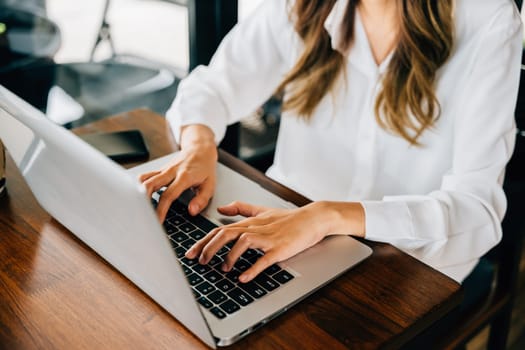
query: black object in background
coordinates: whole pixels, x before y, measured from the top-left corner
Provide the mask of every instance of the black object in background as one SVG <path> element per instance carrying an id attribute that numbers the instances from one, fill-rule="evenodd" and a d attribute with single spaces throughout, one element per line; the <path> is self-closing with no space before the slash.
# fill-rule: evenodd
<path id="1" fill-rule="evenodd" d="M 79 135 L 79 137 L 114 161 L 128 161 L 144 159 L 150 156 L 142 135 L 139 130 L 127 130 L 125 131 L 102 133 L 96 133 Z"/>

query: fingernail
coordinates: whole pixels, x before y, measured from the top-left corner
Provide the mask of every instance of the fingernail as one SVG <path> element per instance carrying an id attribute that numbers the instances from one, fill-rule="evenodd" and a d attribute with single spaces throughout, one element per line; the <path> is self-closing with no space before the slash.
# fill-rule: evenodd
<path id="1" fill-rule="evenodd" d="M 225 272 L 227 272 L 229 270 L 227 264 L 225 263 L 224 262 L 221 266 L 221 270 Z"/>
<path id="2" fill-rule="evenodd" d="M 245 282 L 249 280 L 249 276 L 245 274 L 243 274 L 239 276 L 239 281 L 244 283 Z"/>
<path id="3" fill-rule="evenodd" d="M 202 265 L 206 264 L 206 260 L 204 256 L 201 255 L 199 258 L 199 263 Z"/>
<path id="4" fill-rule="evenodd" d="M 195 247 L 193 246 L 191 247 L 190 247 L 186 253 L 187 254 L 188 254 L 194 258 L 195 256 L 196 258 L 197 252 L 197 251 Z"/>
<path id="5" fill-rule="evenodd" d="M 196 204 L 192 204 L 190 207 L 190 211 L 193 213 L 198 213 L 199 211 L 199 206 Z"/>

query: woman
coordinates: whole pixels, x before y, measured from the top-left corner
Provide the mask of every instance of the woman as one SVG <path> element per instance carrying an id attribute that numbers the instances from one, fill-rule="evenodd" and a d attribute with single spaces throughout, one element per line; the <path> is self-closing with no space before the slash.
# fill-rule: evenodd
<path id="1" fill-rule="evenodd" d="M 222 43 L 209 66 L 196 68 L 182 83 L 167 117 L 182 151 L 164 169 L 141 176 L 149 193 L 167 185 L 157 209 L 162 221 L 170 204 L 186 188 L 195 187 L 197 194 L 188 207 L 193 216 L 206 206 L 215 189 L 216 144 L 223 138 L 226 125 L 246 116 L 275 92 L 284 93 L 284 108 L 274 162 L 267 175 L 314 200 L 309 206 L 291 210 L 266 208 L 244 203 L 233 203 L 219 209 L 225 215 L 244 215 L 246 220 L 215 229 L 188 251 L 186 256 L 204 264 L 227 242 L 237 240 L 222 267 L 228 270 L 247 248 L 260 248 L 266 255 L 240 276 L 241 282 L 247 282 L 272 263 L 281 261 L 315 244 L 327 235 L 344 234 L 390 243 L 461 282 L 477 263 L 479 258 L 500 240 L 502 219 L 506 204 L 502 183 L 505 165 L 512 153 L 515 135 L 513 113 L 518 86 L 522 30 L 518 12 L 511 0 L 314 0 L 265 0 L 251 18 L 237 25 Z"/>

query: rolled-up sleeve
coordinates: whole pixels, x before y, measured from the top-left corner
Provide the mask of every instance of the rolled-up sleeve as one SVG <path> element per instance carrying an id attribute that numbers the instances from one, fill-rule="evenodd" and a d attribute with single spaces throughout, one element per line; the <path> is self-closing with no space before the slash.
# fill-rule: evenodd
<path id="1" fill-rule="evenodd" d="M 515 13 L 509 14 L 512 9 L 509 5 L 497 15 L 482 34 L 472 65 L 468 67 L 471 71 L 460 96 L 465 101 L 454 120 L 453 157 L 452 168 L 443 178 L 440 188 L 426 195 L 388 196 L 379 201 L 363 201 L 366 215 L 366 238 L 373 240 L 390 242 L 432 266 L 444 271 L 451 267 L 449 275 L 457 280 L 463 280 L 465 272 L 454 272 L 453 266 L 475 261 L 500 241 L 502 234 L 500 225 L 506 209 L 506 201 L 502 186 L 505 166 L 512 154 L 515 140 L 514 112 L 520 75 L 520 61 L 522 49 L 522 26 Z"/>
<path id="2" fill-rule="evenodd" d="M 227 125 L 235 122 L 248 115 L 268 99 L 282 80 L 286 72 L 283 51 L 290 52 L 290 41 L 293 37 L 293 29 L 289 20 L 286 8 L 286 1 L 276 0 L 266 0 L 260 5 L 251 16 L 236 25 L 224 39 L 212 59 L 209 66 L 199 66 L 179 84 L 177 95 L 166 115 L 177 141 L 180 141 L 180 128 L 185 125 L 194 124 L 203 124 L 208 126 L 214 131 L 216 144 L 220 142 L 224 135 Z"/>

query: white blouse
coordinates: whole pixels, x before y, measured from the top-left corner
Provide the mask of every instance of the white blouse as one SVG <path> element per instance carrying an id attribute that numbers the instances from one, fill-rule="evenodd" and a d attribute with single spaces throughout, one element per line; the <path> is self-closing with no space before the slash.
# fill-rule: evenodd
<path id="1" fill-rule="evenodd" d="M 442 113 L 433 128 L 425 132 L 419 140 L 423 146 L 417 147 L 379 127 L 374 117 L 374 104 L 389 59 L 377 66 L 372 55 L 364 28 L 357 13 L 354 44 L 347 55 L 346 82 L 342 79 L 336 92 L 327 94 L 315 111 L 310 122 L 305 122 L 288 111 L 282 115 L 274 163 L 267 172 L 268 176 L 314 200 L 361 201 L 366 211 L 366 239 L 390 243 L 460 282 L 468 275 L 480 257 L 500 241 L 502 233 L 500 223 L 506 210 L 506 200 L 501 186 L 506 163 L 512 154 L 515 138 L 514 110 L 519 80 L 522 45 L 522 28 L 518 11 L 511 0 L 457 0 L 455 9 L 456 45 L 451 57 L 438 73 L 436 91 Z M 209 66 L 200 66 L 180 83 L 177 97 L 166 115 L 178 140 L 181 126 L 196 123 L 208 125 L 214 132 L 217 143 L 223 138 L 226 126 L 246 116 L 267 100 L 302 53 L 302 43 L 292 26 L 285 0 L 266 0 L 250 17 L 235 26 L 220 45 Z M 348 0 L 338 0 L 324 24 L 332 39 L 332 46 L 337 49 L 341 14 Z"/>

